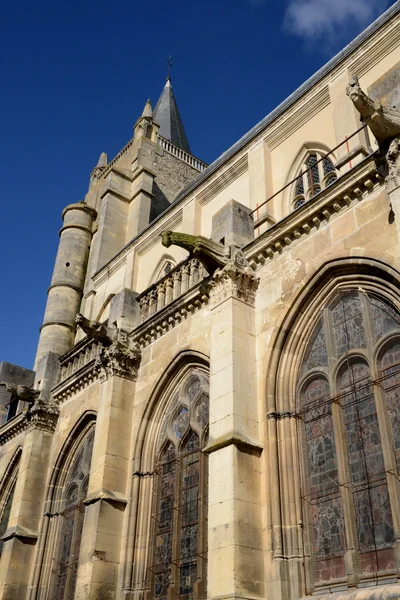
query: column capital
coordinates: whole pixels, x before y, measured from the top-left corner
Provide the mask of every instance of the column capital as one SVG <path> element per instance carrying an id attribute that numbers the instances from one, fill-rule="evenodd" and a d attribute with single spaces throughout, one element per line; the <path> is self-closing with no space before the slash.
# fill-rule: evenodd
<path id="1" fill-rule="evenodd" d="M 228 262 L 226 266 L 215 271 L 210 281 L 211 288 L 210 293 L 210 298 L 211 306 L 218 304 L 228 298 L 231 297 L 239 299 L 254 307 L 256 294 L 259 284 L 259 280 L 254 271 L 249 265 L 242 251 L 238 250 L 235 254 L 233 260 Z"/>
<path id="2" fill-rule="evenodd" d="M 49 433 L 54 433 L 57 423 L 59 415 L 59 409 L 54 401 L 46 402 L 45 401 L 38 399 L 27 413 L 26 417 L 28 422 L 27 431 L 34 430 L 34 429 L 43 431 Z"/>
<path id="3" fill-rule="evenodd" d="M 137 380 L 141 357 L 141 352 L 140 345 L 130 339 L 128 333 L 122 329 L 118 329 L 116 337 L 109 346 L 104 347 L 97 358 L 95 366 L 100 368 L 101 377 L 103 381 L 113 376 L 116 376 L 133 381 Z"/>

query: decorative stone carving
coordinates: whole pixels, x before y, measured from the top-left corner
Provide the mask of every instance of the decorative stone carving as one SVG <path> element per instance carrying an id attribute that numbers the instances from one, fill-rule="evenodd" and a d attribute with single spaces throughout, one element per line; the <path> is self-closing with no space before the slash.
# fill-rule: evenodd
<path id="1" fill-rule="evenodd" d="M 89 338 L 94 339 L 99 342 L 105 346 L 109 346 L 113 340 L 113 331 L 108 328 L 105 324 L 92 320 L 88 319 L 78 312 L 75 317 L 75 322 L 84 332 Z"/>
<path id="2" fill-rule="evenodd" d="M 110 345 L 104 348 L 96 359 L 95 367 L 100 367 L 104 379 L 114 375 L 135 381 L 137 379 L 141 358 L 141 354 L 140 345 L 132 341 L 126 331 L 122 330 L 118 330 L 117 335 Z"/>
<path id="3" fill-rule="evenodd" d="M 95 364 L 95 368 L 100 368 L 103 378 L 115 375 L 136 381 L 140 364 L 141 356 L 140 346 L 130 338 L 129 333 L 123 329 L 117 328 L 111 329 L 98 322 L 89 320 L 79 313 L 75 316 L 75 321 L 89 337 L 101 343 L 103 347 L 96 359 Z"/>
<path id="4" fill-rule="evenodd" d="M 386 155 L 387 165 L 387 182 L 389 190 L 390 191 L 400 186 L 400 139 L 395 137 L 390 144 L 389 149 Z"/>
<path id="5" fill-rule="evenodd" d="M 185 249 L 189 252 L 190 256 L 198 259 L 204 266 L 211 275 L 217 268 L 222 267 L 227 263 L 231 255 L 231 251 L 230 247 L 214 241 L 202 236 L 198 236 L 170 231 L 165 231 L 161 233 L 163 247 L 164 246 L 168 248 L 172 245 L 176 245 Z"/>
<path id="6" fill-rule="evenodd" d="M 380 173 L 385 177 L 389 192 L 397 188 L 400 184 L 400 111 L 393 108 L 384 107 L 379 101 L 375 101 L 368 97 L 362 90 L 359 84 L 357 76 L 352 81 L 347 87 L 347 94 L 351 99 L 359 112 L 363 121 L 367 123 L 378 142 L 381 155 L 377 160 L 377 167 Z"/>
<path id="7" fill-rule="evenodd" d="M 368 125 L 376 138 L 378 143 L 381 148 L 386 151 L 388 145 L 393 138 L 400 136 L 400 111 L 393 108 L 385 107 L 378 101 L 373 100 L 364 93 L 359 84 L 357 77 L 354 77 L 347 87 L 346 91 L 361 116 L 362 120 Z"/>
<path id="8" fill-rule="evenodd" d="M 40 393 L 40 390 L 35 390 L 27 386 L 4 382 L 0 382 L 0 385 L 5 385 L 6 391 L 12 395 L 12 397 L 22 401 L 33 403 L 38 397 Z"/>
<path id="9" fill-rule="evenodd" d="M 26 414 L 26 418 L 28 423 L 28 429 L 39 429 L 46 432 L 53 433 L 55 430 L 59 414 L 59 409 L 56 403 L 52 400 L 49 402 L 43 402 L 42 400 L 38 399 L 29 409 Z"/>
<path id="10" fill-rule="evenodd" d="M 228 296 L 233 296 L 254 305 L 255 296 L 259 283 L 254 271 L 248 262 L 242 250 L 233 245 L 227 246 L 210 240 L 202 236 L 196 236 L 169 231 L 161 233 L 162 239 L 162 244 L 167 247 L 171 245 L 176 245 L 184 248 L 201 262 L 212 276 L 209 282 L 210 288 L 210 300 L 219 301 Z"/>
<path id="11" fill-rule="evenodd" d="M 219 302 L 228 297 L 232 296 L 244 301 L 249 304 L 254 305 L 256 292 L 259 284 L 259 279 L 255 274 L 253 270 L 250 266 L 242 267 L 236 261 L 232 261 L 222 269 L 217 269 L 210 281 L 210 301 L 213 303 Z"/>

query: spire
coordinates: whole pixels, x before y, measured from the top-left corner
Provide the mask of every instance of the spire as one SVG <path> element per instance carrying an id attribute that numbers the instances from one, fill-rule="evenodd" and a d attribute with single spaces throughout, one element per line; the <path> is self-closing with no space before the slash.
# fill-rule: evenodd
<path id="1" fill-rule="evenodd" d="M 154 120 L 160 125 L 159 134 L 163 137 L 171 141 L 174 145 L 191 154 L 190 146 L 189 145 L 171 85 L 171 78 L 168 76 L 165 86 L 154 110 L 153 115 Z"/>
<path id="2" fill-rule="evenodd" d="M 148 99 L 143 110 L 142 117 L 146 117 L 151 118 L 153 117 L 153 113 L 151 104 L 150 99 Z"/>

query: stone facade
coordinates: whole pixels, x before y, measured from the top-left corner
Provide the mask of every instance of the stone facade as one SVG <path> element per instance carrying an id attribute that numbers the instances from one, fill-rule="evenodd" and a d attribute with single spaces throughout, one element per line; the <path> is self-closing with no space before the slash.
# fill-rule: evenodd
<path id="1" fill-rule="evenodd" d="M 33 374 L 3 363 L 0 367 L 0 399 L 17 399 L 17 410 L 0 425 L 0 600 L 147 600 L 256 599 L 297 600 L 314 595 L 331 600 L 399 599 L 400 591 L 400 101 L 397 84 L 400 44 L 400 3 L 396 2 L 378 21 L 209 167 L 160 135 L 149 102 L 135 125 L 133 138 L 110 163 L 104 152 L 92 173 L 86 198 L 65 208 L 60 241 Z"/>

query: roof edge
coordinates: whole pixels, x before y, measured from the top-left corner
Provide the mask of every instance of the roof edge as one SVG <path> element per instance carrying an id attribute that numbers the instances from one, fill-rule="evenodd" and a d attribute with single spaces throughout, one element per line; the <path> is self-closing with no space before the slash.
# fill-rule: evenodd
<path id="1" fill-rule="evenodd" d="M 249 142 L 268 125 L 292 105 L 313 86 L 321 80 L 326 75 L 336 67 L 339 62 L 348 56 L 377 31 L 398 12 L 400 12 L 400 0 L 398 0 L 364 30 L 360 34 L 324 65 L 289 96 L 236 142 L 207 167 L 196 179 L 191 182 L 182 190 L 171 204 L 171 206 L 179 201 L 193 190 L 198 185 L 218 169 L 221 165 Z"/>

